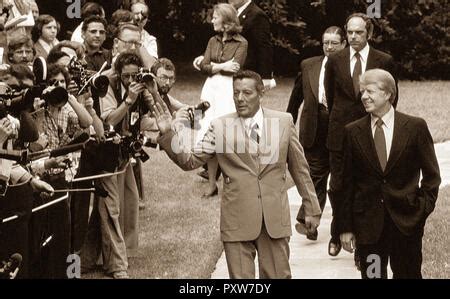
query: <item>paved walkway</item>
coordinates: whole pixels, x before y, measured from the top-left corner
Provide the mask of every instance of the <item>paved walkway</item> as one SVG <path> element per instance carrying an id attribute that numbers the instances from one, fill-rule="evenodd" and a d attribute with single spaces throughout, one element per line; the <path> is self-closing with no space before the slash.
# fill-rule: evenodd
<path id="1" fill-rule="evenodd" d="M 323 214 L 319 228 L 319 235 L 317 241 L 308 241 L 305 236 L 298 234 L 295 230 L 296 217 L 301 201 L 300 197 L 295 187 L 292 187 L 288 192 L 291 209 L 291 218 L 293 234 L 290 241 L 291 254 L 290 259 L 292 278 L 303 279 L 360 279 L 360 274 L 354 266 L 353 255 L 342 250 L 340 254 L 336 257 L 332 257 L 328 255 L 327 250 L 331 217 L 331 208 L 328 201 Z M 435 146 L 439 162 L 442 180 L 441 188 L 450 184 L 450 141 Z M 216 269 L 211 276 L 212 279 L 229 279 L 224 252 L 216 264 Z"/>

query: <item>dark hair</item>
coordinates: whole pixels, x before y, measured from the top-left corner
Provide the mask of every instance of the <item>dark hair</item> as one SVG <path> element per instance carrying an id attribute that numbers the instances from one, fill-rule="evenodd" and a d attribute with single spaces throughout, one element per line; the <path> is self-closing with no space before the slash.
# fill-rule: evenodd
<path id="1" fill-rule="evenodd" d="M 22 35 L 14 36 L 10 39 L 10 40 L 8 44 L 8 55 L 13 54 L 13 52 L 25 45 L 33 49 L 34 54 L 35 53 L 34 50 L 33 43 L 30 37 L 24 34 L 20 34 Z"/>
<path id="2" fill-rule="evenodd" d="M 152 65 L 151 70 L 151 72 L 156 75 L 158 70 L 158 69 L 162 68 L 169 71 L 173 71 L 175 73 L 176 70 L 175 67 L 173 63 L 170 59 L 166 58 L 160 58 L 156 60 L 156 62 Z"/>
<path id="3" fill-rule="evenodd" d="M 119 76 L 122 72 L 123 67 L 127 65 L 138 65 L 136 66 L 141 67 L 144 65 L 140 56 L 133 52 L 127 51 L 129 52 L 124 52 L 119 55 L 116 60 L 114 64 L 114 67 Z"/>
<path id="4" fill-rule="evenodd" d="M 40 38 L 42 34 L 42 30 L 44 26 L 54 21 L 56 22 L 57 28 L 57 34 L 60 30 L 60 23 L 56 21 L 56 20 L 53 16 L 46 14 L 44 14 L 39 16 L 31 32 L 33 41 L 36 42 Z"/>
<path id="5" fill-rule="evenodd" d="M 95 2 L 87 2 L 82 6 L 81 13 L 81 18 L 84 19 L 94 15 L 101 16 L 104 12 L 104 8 L 99 4 Z"/>
<path id="6" fill-rule="evenodd" d="M 370 17 L 367 15 L 363 13 L 354 13 L 347 17 L 344 28 L 347 30 L 347 25 L 350 19 L 358 17 L 363 19 L 365 22 L 365 27 L 368 34 L 368 40 L 372 36 L 374 28 L 374 26 Z"/>
<path id="7" fill-rule="evenodd" d="M 101 17 L 96 15 L 93 15 L 87 18 L 83 21 L 82 30 L 84 32 L 87 30 L 90 23 L 102 23 L 106 31 L 108 25 L 106 20 L 105 19 Z"/>
<path id="8" fill-rule="evenodd" d="M 62 48 L 69 48 L 73 49 L 76 53 L 78 59 L 82 59 L 84 57 L 85 53 L 85 49 L 83 45 L 83 44 L 73 41 L 65 40 L 58 43 L 58 44 L 51 49 L 48 56 L 49 57 L 53 50 L 57 52 L 62 51 Z M 47 59 L 48 60 L 50 58 L 47 58 Z M 58 60 L 60 58 L 59 56 Z"/>
<path id="9" fill-rule="evenodd" d="M 253 79 L 255 82 L 255 86 L 258 93 L 258 94 L 262 94 L 264 91 L 264 85 L 261 76 L 257 73 L 253 71 L 249 70 L 241 70 L 239 71 L 233 75 L 233 82 L 237 80 L 241 80 L 246 78 L 251 79 Z"/>
<path id="10" fill-rule="evenodd" d="M 322 36 L 322 40 L 325 34 L 336 34 L 340 36 L 340 38 L 341 44 L 345 39 L 345 34 L 342 28 L 337 26 L 330 26 L 332 27 L 328 27 L 324 32 Z"/>
<path id="11" fill-rule="evenodd" d="M 12 64 L 8 70 L 10 75 L 16 78 L 20 81 L 22 81 L 26 79 L 29 79 L 33 81 L 34 83 L 35 78 L 33 73 L 30 69 L 26 64 Z"/>
<path id="12" fill-rule="evenodd" d="M 66 68 L 64 66 L 57 64 L 49 64 L 47 70 L 47 81 L 61 73 L 64 77 L 66 82 L 66 85 L 68 85 L 70 81 L 70 75 Z"/>
<path id="13" fill-rule="evenodd" d="M 57 63 L 58 60 L 65 56 L 69 57 L 69 55 L 61 50 L 53 48 L 49 53 L 47 59 L 47 63 L 49 64 L 53 64 Z"/>

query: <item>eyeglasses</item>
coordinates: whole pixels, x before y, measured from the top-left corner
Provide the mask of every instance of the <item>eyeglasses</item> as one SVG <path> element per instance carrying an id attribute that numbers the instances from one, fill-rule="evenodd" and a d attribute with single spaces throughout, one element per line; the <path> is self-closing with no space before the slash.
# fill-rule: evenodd
<path id="1" fill-rule="evenodd" d="M 175 82 L 175 77 L 162 76 L 158 76 L 157 78 L 162 81 L 164 82 L 168 82 L 171 83 Z"/>
<path id="2" fill-rule="evenodd" d="M 133 73 L 123 73 L 122 72 L 121 77 L 124 81 L 124 79 L 132 79 L 130 80 L 135 81 L 137 74 L 137 72 Z"/>
<path id="3" fill-rule="evenodd" d="M 140 48 L 142 45 L 142 43 L 138 41 L 126 41 L 118 37 L 117 38 L 117 39 L 128 45 L 134 46 L 133 45 L 137 48 Z"/>

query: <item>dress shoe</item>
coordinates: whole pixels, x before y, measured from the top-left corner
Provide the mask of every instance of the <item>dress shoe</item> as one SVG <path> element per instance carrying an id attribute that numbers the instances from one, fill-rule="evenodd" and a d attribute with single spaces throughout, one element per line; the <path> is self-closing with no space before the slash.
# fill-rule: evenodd
<path id="1" fill-rule="evenodd" d="M 213 192 L 207 192 L 202 195 L 202 198 L 206 199 L 207 198 L 213 197 L 217 195 L 218 195 L 218 189 L 217 186 Z"/>
<path id="2" fill-rule="evenodd" d="M 129 279 L 129 275 L 128 275 L 127 271 L 115 271 L 117 272 L 113 272 L 112 275 L 114 279 Z"/>
<path id="3" fill-rule="evenodd" d="M 312 232 L 311 232 L 306 228 L 305 223 L 301 222 L 298 222 L 295 226 L 296 231 L 300 234 L 305 235 L 306 235 L 307 239 L 315 241 L 316 239 L 317 241 L 318 233 L 317 229 L 316 229 Z"/>
<path id="4" fill-rule="evenodd" d="M 196 174 L 204 179 L 209 180 L 208 171 L 206 170 L 204 170 L 199 172 Z"/>
<path id="5" fill-rule="evenodd" d="M 340 253 L 341 249 L 341 242 L 339 241 L 335 242 L 332 238 L 329 242 L 328 247 L 328 254 L 331 256 L 336 256 Z"/>

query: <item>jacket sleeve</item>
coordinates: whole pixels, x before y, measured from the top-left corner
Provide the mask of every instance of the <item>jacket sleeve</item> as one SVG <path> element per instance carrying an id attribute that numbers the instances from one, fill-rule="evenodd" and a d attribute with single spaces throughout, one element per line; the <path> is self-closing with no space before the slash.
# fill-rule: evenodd
<path id="1" fill-rule="evenodd" d="M 304 99 L 302 81 L 302 70 L 300 70 L 296 78 L 294 85 L 294 87 L 291 93 L 287 109 L 287 112 L 291 114 L 293 118 L 294 124 L 296 124 L 298 117 L 298 111 Z"/>
<path id="2" fill-rule="evenodd" d="M 251 34 L 253 38 L 254 45 L 251 46 L 258 50 L 256 51 L 257 59 L 257 72 L 261 75 L 263 79 L 272 79 L 273 61 L 273 48 L 271 40 L 271 34 L 270 23 L 268 17 L 262 13 L 256 15 L 253 21 L 251 28 Z"/>
<path id="3" fill-rule="evenodd" d="M 289 118 L 289 139 L 287 163 L 289 171 L 296 185 L 298 191 L 302 199 L 302 205 L 305 207 L 305 216 L 316 216 L 321 214 L 321 210 L 312 180 L 310 176 L 310 170 L 304 154 L 304 150 L 299 141 L 297 133 L 292 118 Z"/>

